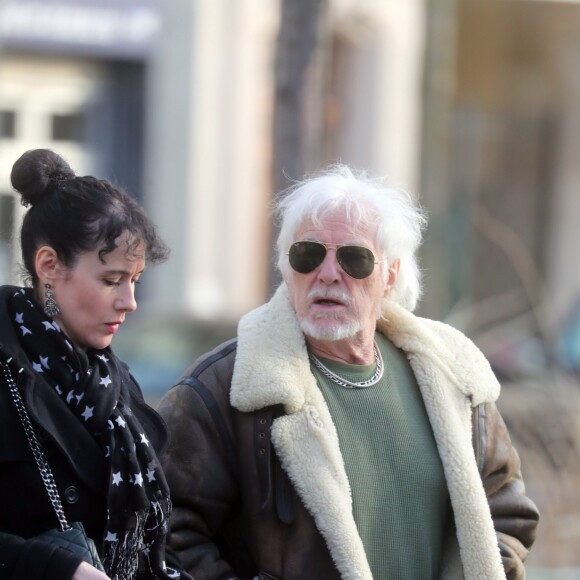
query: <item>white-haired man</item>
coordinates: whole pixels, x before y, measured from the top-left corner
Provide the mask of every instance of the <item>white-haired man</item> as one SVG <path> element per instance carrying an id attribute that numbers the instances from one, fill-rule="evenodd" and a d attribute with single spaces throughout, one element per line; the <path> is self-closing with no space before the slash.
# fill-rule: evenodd
<path id="1" fill-rule="evenodd" d="M 279 266 L 284 281 L 270 301 L 241 319 L 236 338 L 202 357 L 165 396 L 158 407 L 172 431 L 170 445 L 162 458 L 174 504 L 170 543 L 196 580 L 238 578 L 395 580 L 524 578 L 523 562 L 534 539 L 539 512 L 525 494 L 518 457 L 494 403 L 500 387 L 482 353 L 463 335 L 452 327 L 412 315 L 421 291 L 416 256 L 426 218 L 410 196 L 344 166 L 333 166 L 323 173 L 295 185 L 277 204 L 281 225 L 278 241 Z"/>

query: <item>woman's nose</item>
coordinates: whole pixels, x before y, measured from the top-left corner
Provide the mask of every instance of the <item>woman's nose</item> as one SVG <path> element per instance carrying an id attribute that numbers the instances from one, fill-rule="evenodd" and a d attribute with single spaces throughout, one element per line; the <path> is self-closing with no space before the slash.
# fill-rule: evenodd
<path id="1" fill-rule="evenodd" d="M 124 288 L 122 293 L 118 300 L 117 308 L 125 312 L 134 312 L 137 308 L 137 303 L 135 297 L 134 285 L 131 283 Z"/>

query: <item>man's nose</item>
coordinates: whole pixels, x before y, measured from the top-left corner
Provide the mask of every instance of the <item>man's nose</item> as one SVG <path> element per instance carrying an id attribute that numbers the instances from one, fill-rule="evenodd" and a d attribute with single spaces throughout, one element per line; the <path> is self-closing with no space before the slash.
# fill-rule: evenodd
<path id="1" fill-rule="evenodd" d="M 328 247 L 326 255 L 322 263 L 319 267 L 318 276 L 320 280 L 327 284 L 331 284 L 336 281 L 340 280 L 343 273 L 343 271 L 337 260 L 336 254 L 336 250 Z"/>

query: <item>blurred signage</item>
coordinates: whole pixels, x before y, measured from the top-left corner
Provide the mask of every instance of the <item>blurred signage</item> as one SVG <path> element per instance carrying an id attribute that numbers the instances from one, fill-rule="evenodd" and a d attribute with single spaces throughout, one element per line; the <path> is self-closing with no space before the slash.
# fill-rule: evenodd
<path id="1" fill-rule="evenodd" d="M 40 51 L 60 52 L 118 58 L 144 58 L 151 51 L 160 29 L 161 21 L 158 1 L 152 0 L 0 0 L 0 45 L 7 48 Z"/>

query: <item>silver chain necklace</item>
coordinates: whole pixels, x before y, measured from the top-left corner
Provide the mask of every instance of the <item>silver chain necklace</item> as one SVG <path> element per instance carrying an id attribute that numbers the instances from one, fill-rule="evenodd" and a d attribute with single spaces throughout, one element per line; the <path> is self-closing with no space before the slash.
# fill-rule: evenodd
<path id="1" fill-rule="evenodd" d="M 384 373 L 384 366 L 382 356 L 375 341 L 374 346 L 374 351 L 376 366 L 376 370 L 372 377 L 366 380 L 358 382 L 353 382 L 339 376 L 326 367 L 312 352 L 308 355 L 317 368 L 327 377 L 340 386 L 347 388 L 363 388 L 372 386 L 379 382 L 382 378 Z"/>

